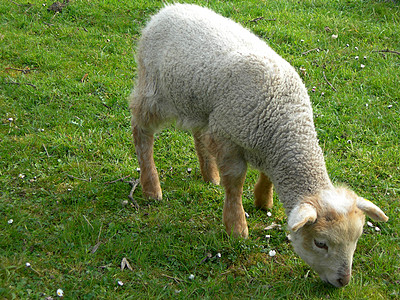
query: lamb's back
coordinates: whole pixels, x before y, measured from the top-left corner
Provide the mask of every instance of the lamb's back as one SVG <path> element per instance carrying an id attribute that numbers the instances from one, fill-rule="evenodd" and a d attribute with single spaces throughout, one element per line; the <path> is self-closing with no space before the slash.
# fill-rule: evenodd
<path id="1" fill-rule="evenodd" d="M 259 105 L 259 101 L 265 101 L 265 93 L 277 93 L 279 89 L 283 89 L 284 94 L 289 92 L 284 86 L 289 78 L 297 75 L 291 66 L 255 35 L 240 25 L 207 9 L 191 5 L 173 5 L 165 8 L 153 17 L 143 32 L 137 55 L 141 59 L 147 73 L 155 77 L 150 79 L 156 83 L 154 94 L 159 95 L 157 102 L 165 104 L 165 108 L 189 127 L 194 124 L 202 123 L 207 127 L 210 115 L 220 107 L 228 114 L 237 116 L 234 110 L 239 113 L 251 113 L 254 107 Z"/>

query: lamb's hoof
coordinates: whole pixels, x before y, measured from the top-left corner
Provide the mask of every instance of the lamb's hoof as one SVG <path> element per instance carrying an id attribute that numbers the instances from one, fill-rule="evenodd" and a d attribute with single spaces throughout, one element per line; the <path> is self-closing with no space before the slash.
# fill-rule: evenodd
<path id="1" fill-rule="evenodd" d="M 210 183 L 216 185 L 220 185 L 220 177 L 218 175 L 204 176 L 203 174 L 203 179 L 206 183 Z"/>
<path id="2" fill-rule="evenodd" d="M 214 179 L 210 182 L 213 184 L 217 186 L 221 185 L 220 184 L 220 179 L 218 178 L 219 179 Z"/>
<path id="3" fill-rule="evenodd" d="M 246 225 L 246 227 L 241 233 L 240 231 L 240 235 L 238 237 L 242 238 L 247 239 L 249 234 L 248 232 L 248 228 Z"/>
<path id="4" fill-rule="evenodd" d="M 146 199 L 156 200 L 157 201 L 161 201 L 162 199 L 162 193 L 161 191 L 153 192 L 149 192 L 143 191 L 143 193 Z"/>
<path id="5" fill-rule="evenodd" d="M 220 178 L 216 178 L 214 179 L 215 178 L 207 180 L 205 181 L 214 185 L 219 186 L 220 184 Z"/>
<path id="6" fill-rule="evenodd" d="M 248 227 L 246 226 L 241 228 L 236 229 L 234 228 L 231 230 L 227 230 L 228 235 L 233 236 L 235 238 L 242 238 L 247 239 L 249 234 L 248 233 Z"/>
<path id="7" fill-rule="evenodd" d="M 255 207 L 261 210 L 267 211 L 268 210 L 272 209 L 273 205 L 273 200 L 271 199 L 267 199 L 259 200 L 261 199 L 256 199 L 254 202 Z"/>
<path id="8" fill-rule="evenodd" d="M 273 205 L 257 205 L 255 202 L 255 207 L 258 209 L 265 211 L 267 211 L 271 210 L 271 209 Z"/>

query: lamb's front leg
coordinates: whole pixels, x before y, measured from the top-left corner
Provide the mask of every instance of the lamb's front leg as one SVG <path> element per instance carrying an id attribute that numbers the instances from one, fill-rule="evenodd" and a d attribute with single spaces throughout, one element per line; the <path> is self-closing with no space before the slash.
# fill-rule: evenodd
<path id="1" fill-rule="evenodd" d="M 225 189 L 225 199 L 223 213 L 223 221 L 228 235 L 233 234 L 233 236 L 247 238 L 248 236 L 248 230 L 245 212 L 242 205 L 242 198 L 243 186 L 246 174 L 247 165 L 243 158 L 237 153 L 235 151 L 231 152 L 226 152 L 230 150 L 220 148 L 218 152 L 217 159 L 220 170 L 221 181 Z"/>
<path id="2" fill-rule="evenodd" d="M 248 236 L 248 229 L 244 210 L 242 204 L 242 199 L 243 181 L 240 181 L 236 178 L 230 178 L 223 176 L 222 180 L 225 188 L 225 199 L 223 213 L 223 219 L 226 230 L 228 234 L 233 234 L 233 236 L 247 238 Z"/>
<path id="3" fill-rule="evenodd" d="M 135 148 L 138 160 L 140 167 L 140 181 L 142 188 L 143 193 L 147 198 L 151 198 L 157 200 L 162 200 L 162 193 L 161 189 L 158 175 L 154 161 L 153 156 L 153 150 L 154 138 L 153 134 L 145 131 L 145 130 L 134 125 L 133 128 L 133 133 Z"/>

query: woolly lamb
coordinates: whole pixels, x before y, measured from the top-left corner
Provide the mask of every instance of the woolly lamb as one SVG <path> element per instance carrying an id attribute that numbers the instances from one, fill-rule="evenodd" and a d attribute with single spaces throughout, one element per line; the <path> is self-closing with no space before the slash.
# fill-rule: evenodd
<path id="1" fill-rule="evenodd" d="M 334 187 L 328 176 L 322 152 L 319 146 L 313 122 L 313 114 L 307 90 L 293 67 L 262 41 L 240 25 L 207 9 L 192 5 L 177 4 L 167 6 L 154 16 L 144 29 L 137 50 L 137 64 L 138 76 L 134 90 L 130 98 L 134 143 L 141 170 L 140 182 L 145 197 L 161 200 L 162 193 L 153 157 L 153 134 L 163 125 L 175 119 L 182 127 L 192 130 L 202 175 L 205 181 L 219 184 L 220 178 L 225 189 L 223 220 L 227 233 L 246 238 L 248 230 L 241 198 L 248 162 L 261 172 L 254 191 L 256 208 L 271 209 L 273 202 L 273 184 L 288 216 L 288 224 L 294 249 L 320 276 L 322 280 L 338 287 L 348 285 L 351 275 L 352 257 L 363 229 L 364 213 L 376 221 L 387 221 L 388 217 L 375 205 L 343 187 Z"/>

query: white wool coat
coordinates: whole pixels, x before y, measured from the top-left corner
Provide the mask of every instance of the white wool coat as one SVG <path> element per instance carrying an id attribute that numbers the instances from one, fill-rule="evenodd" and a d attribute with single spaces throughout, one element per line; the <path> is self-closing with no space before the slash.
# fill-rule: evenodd
<path id="1" fill-rule="evenodd" d="M 145 74 L 145 89 L 142 103 L 162 119 L 168 121 L 174 119 L 185 128 L 193 130 L 201 130 L 229 141 L 240 149 L 246 161 L 270 177 L 282 202 L 289 213 L 294 205 L 306 196 L 331 187 L 331 183 L 327 174 L 324 160 L 313 123 L 313 114 L 307 91 L 301 79 L 293 67 L 275 52 L 263 41 L 242 26 L 205 8 L 187 4 L 176 4 L 165 7 L 153 17 L 144 29 L 136 53 L 139 74 Z M 138 124 L 143 120 L 132 120 Z"/>

